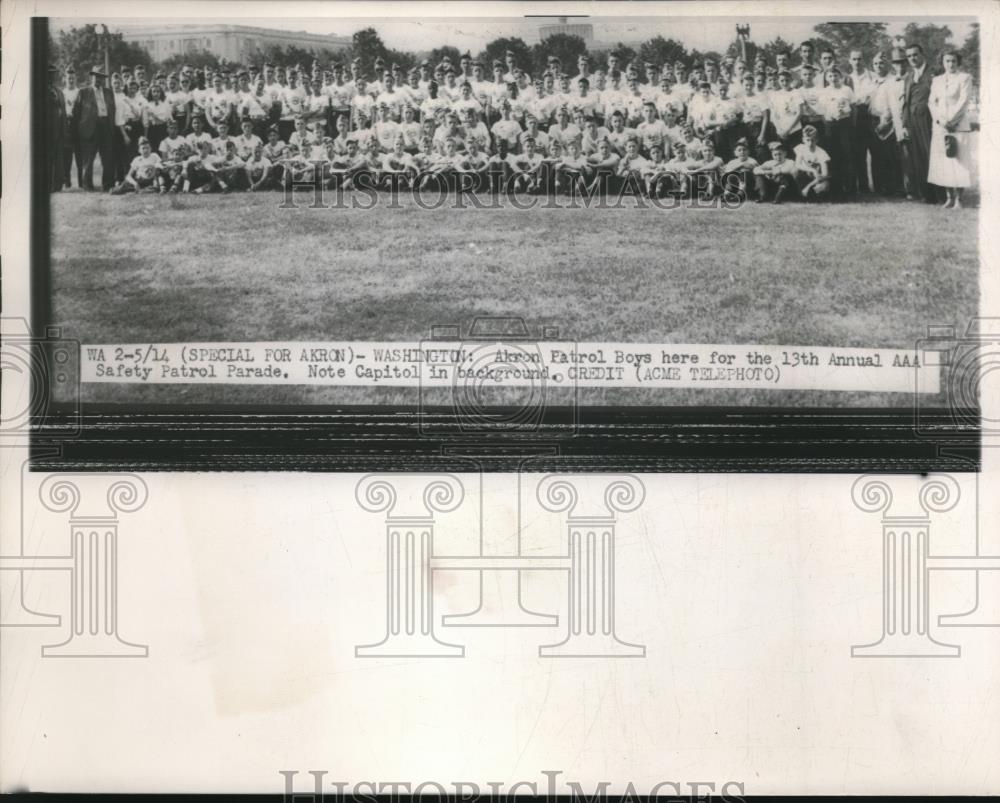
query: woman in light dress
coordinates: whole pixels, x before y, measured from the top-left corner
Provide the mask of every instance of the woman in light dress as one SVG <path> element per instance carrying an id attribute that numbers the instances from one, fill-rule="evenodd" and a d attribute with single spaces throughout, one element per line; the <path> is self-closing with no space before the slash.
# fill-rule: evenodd
<path id="1" fill-rule="evenodd" d="M 972 102 L 973 92 L 972 78 L 968 73 L 960 72 L 961 56 L 955 52 L 946 52 L 942 58 L 944 73 L 933 78 L 929 98 L 929 107 L 933 120 L 933 128 L 929 163 L 928 182 L 946 189 L 947 199 L 942 208 L 960 209 L 962 189 L 971 186 L 973 178 L 969 110 Z M 949 157 L 946 152 L 946 135 L 955 137 L 957 148 L 953 156 Z"/>

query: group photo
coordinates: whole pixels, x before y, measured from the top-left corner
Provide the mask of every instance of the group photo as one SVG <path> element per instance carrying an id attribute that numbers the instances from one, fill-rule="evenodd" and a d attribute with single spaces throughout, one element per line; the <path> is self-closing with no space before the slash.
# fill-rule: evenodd
<path id="1" fill-rule="evenodd" d="M 340 339 L 416 340 L 441 323 L 463 323 L 483 315 L 510 315 L 559 328 L 574 339 L 647 342 L 777 343 L 898 348 L 912 346 L 927 326 L 974 316 L 978 299 L 979 30 L 975 19 L 816 22 L 791 18 L 697 21 L 665 15 L 646 19 L 563 17 L 499 20 L 315 20 L 86 24 L 50 19 L 45 116 L 56 321 L 88 343 Z M 244 388 L 103 386 L 90 392 L 138 398 L 242 399 Z M 718 403 L 871 403 L 872 394 L 717 392 Z M 608 391 L 591 393 L 595 403 L 699 403 L 705 391 Z M 330 401 L 330 388 L 267 388 L 278 401 Z M 391 391 L 350 388 L 348 399 L 396 399 Z M 330 212 L 307 208 L 321 191 L 341 200 Z M 447 199 L 471 195 L 487 200 L 472 206 Z"/>

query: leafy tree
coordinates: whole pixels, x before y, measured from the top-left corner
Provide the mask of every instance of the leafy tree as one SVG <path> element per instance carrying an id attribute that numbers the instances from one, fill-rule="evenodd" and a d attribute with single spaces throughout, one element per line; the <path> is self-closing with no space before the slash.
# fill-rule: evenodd
<path id="1" fill-rule="evenodd" d="M 706 59 L 714 60 L 717 64 L 720 63 L 722 56 L 716 51 L 702 51 L 695 49 L 690 52 L 687 59 L 683 59 L 690 67 L 701 67 L 704 63 Z"/>
<path id="2" fill-rule="evenodd" d="M 57 61 L 61 67 L 72 67 L 82 79 L 94 65 L 99 66 L 103 69 L 105 64 L 105 43 L 107 47 L 112 71 L 118 71 L 122 65 L 134 66 L 143 65 L 148 71 L 154 62 L 147 50 L 137 44 L 126 42 L 121 32 L 110 32 L 106 37 L 97 25 L 90 24 L 59 31 L 57 39 L 50 37 L 51 61 Z"/>
<path id="3" fill-rule="evenodd" d="M 620 42 L 607 52 L 604 61 L 606 62 L 608 56 L 614 55 L 618 57 L 620 67 L 623 68 L 630 63 L 635 61 L 638 57 L 638 52 L 633 48 Z"/>
<path id="4" fill-rule="evenodd" d="M 389 51 L 375 28 L 370 27 L 355 32 L 352 37 L 351 53 L 353 58 L 360 58 L 362 70 L 365 74 L 372 74 L 374 67 L 374 62 L 378 57 L 388 61 Z"/>
<path id="5" fill-rule="evenodd" d="M 462 53 L 456 47 L 450 46 L 443 46 L 432 49 L 427 58 L 433 69 L 447 57 L 451 64 L 455 66 L 457 71 Z"/>
<path id="6" fill-rule="evenodd" d="M 640 44 L 637 56 L 640 63 L 650 62 L 660 66 L 672 66 L 676 60 L 681 60 L 687 63 L 689 59 L 689 53 L 681 43 L 673 39 L 666 39 L 662 36 L 657 36 Z"/>
<path id="7" fill-rule="evenodd" d="M 775 61 L 775 57 L 778 53 L 785 52 L 794 53 L 794 47 L 791 43 L 779 36 L 761 46 L 759 50 L 763 52 L 769 65 L 774 65 Z"/>
<path id="8" fill-rule="evenodd" d="M 904 38 L 907 45 L 916 43 L 921 45 L 929 63 L 934 66 L 940 66 L 940 59 L 943 52 L 952 49 L 956 49 L 951 39 L 953 34 L 949 26 L 941 26 L 930 23 L 925 24 L 909 23 L 904 30 Z"/>
<path id="9" fill-rule="evenodd" d="M 891 39 L 886 30 L 888 24 L 879 22 L 837 22 L 835 23 L 820 23 L 813 28 L 820 38 L 831 44 L 839 61 L 847 61 L 851 50 L 859 50 L 868 62 L 875 53 L 888 50 L 891 46 Z"/>
<path id="10" fill-rule="evenodd" d="M 486 66 L 487 74 L 491 75 L 491 65 L 494 60 L 498 60 L 506 64 L 506 52 L 509 50 L 514 53 L 514 63 L 524 71 L 531 73 L 533 65 L 533 56 L 531 48 L 520 37 L 501 37 L 490 41 L 479 55 L 479 60 Z"/>
<path id="11" fill-rule="evenodd" d="M 962 68 L 972 75 L 974 81 L 978 84 L 980 73 L 980 30 L 979 23 L 973 23 L 971 29 L 959 51 L 962 57 Z"/>
<path id="12" fill-rule="evenodd" d="M 547 37 L 533 48 L 534 63 L 540 70 L 546 68 L 548 56 L 557 56 L 560 60 L 563 70 L 572 74 L 575 70 L 577 58 L 582 54 L 587 53 L 587 46 L 583 38 L 569 34 L 557 33 Z"/>

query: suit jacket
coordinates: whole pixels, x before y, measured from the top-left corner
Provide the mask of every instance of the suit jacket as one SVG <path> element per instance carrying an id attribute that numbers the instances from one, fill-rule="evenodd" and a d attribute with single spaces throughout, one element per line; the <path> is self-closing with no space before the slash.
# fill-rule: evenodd
<path id="1" fill-rule="evenodd" d="M 60 88 L 50 85 L 47 92 L 46 125 L 47 138 L 50 145 L 60 144 L 65 134 L 66 120 L 65 96 Z"/>
<path id="2" fill-rule="evenodd" d="M 912 132 L 916 129 L 925 129 L 929 131 L 931 119 L 928 107 L 929 99 L 933 77 L 930 64 L 926 63 L 919 81 L 914 81 L 914 74 L 912 70 L 906 74 L 904 81 L 904 92 L 902 114 L 904 125 Z"/>
<path id="3" fill-rule="evenodd" d="M 74 128 L 82 139 L 88 139 L 93 136 L 97 126 L 98 112 L 95 86 L 80 88 L 73 110 L 73 118 Z M 103 90 L 109 125 L 113 127 L 115 119 L 115 104 L 113 91 L 105 86 Z"/>

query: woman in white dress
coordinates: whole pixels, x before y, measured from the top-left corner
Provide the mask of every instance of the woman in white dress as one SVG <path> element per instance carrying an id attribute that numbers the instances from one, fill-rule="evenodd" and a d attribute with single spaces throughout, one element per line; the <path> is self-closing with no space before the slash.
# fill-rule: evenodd
<path id="1" fill-rule="evenodd" d="M 955 52 L 946 52 L 942 59 L 945 72 L 934 78 L 931 86 L 928 105 L 933 119 L 933 125 L 928 176 L 928 182 L 946 189 L 947 199 L 942 208 L 961 208 L 961 190 L 972 185 L 970 126 L 969 111 L 973 94 L 972 79 L 970 75 L 959 71 L 961 56 Z M 949 156 L 946 140 L 949 136 L 954 138 L 953 155 Z"/>

